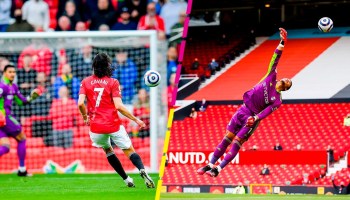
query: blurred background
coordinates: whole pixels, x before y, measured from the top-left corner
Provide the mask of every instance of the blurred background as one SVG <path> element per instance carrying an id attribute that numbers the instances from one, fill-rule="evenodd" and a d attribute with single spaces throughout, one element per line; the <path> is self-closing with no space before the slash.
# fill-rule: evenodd
<path id="1" fill-rule="evenodd" d="M 168 155 L 168 164 L 165 171 L 164 186 L 163 191 L 169 193 L 164 198 L 171 197 L 171 193 L 207 193 L 209 198 L 211 193 L 290 194 L 294 193 L 311 194 L 339 194 L 339 185 L 349 186 L 350 177 L 349 163 L 350 131 L 348 123 L 350 110 L 350 80 L 348 76 L 350 72 L 349 48 L 350 40 L 349 1 L 311 1 L 305 0 L 263 1 L 198 1 L 194 0 L 189 25 L 177 96 L 176 107 L 171 133 Z M 228 167 L 216 178 L 197 175 L 196 170 L 207 163 L 211 154 L 224 135 L 227 124 L 234 113 L 241 106 L 243 93 L 253 87 L 265 75 L 273 52 L 279 43 L 279 26 L 288 30 L 288 40 L 278 66 L 278 79 L 286 77 L 293 79 L 293 87 L 282 95 L 283 105 L 270 116 L 262 121 L 258 129 L 242 147 L 240 153 Z M 334 21 L 334 29 L 329 33 L 323 33 L 318 28 L 318 20 L 326 15 Z"/>

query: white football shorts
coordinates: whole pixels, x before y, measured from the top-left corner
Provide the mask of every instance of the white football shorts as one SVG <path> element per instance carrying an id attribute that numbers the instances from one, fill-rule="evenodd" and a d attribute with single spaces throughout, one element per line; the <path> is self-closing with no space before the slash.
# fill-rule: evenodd
<path id="1" fill-rule="evenodd" d="M 108 134 L 99 134 L 91 132 L 92 131 L 89 132 L 91 141 L 93 142 L 92 146 L 98 147 L 107 148 L 111 147 L 110 139 L 112 139 L 115 144 L 121 149 L 128 149 L 132 146 L 131 141 L 124 127 L 125 126 L 120 125 L 120 130 L 116 132 Z"/>

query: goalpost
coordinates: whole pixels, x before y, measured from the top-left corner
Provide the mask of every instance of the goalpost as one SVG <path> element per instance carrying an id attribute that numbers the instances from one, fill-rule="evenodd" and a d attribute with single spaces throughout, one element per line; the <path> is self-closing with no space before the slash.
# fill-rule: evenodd
<path id="1" fill-rule="evenodd" d="M 166 42 L 158 40 L 156 31 L 117 31 L 99 32 L 91 31 L 87 32 L 56 32 L 34 33 L 0 33 L 0 65 L 2 69 L 6 63 L 13 63 L 18 69 L 16 80 L 22 93 L 26 96 L 30 89 L 43 86 L 46 90 L 45 94 L 32 104 L 20 107 L 16 105 L 13 106 L 13 114 L 22 125 L 22 130 L 27 136 L 27 154 L 26 165 L 31 172 L 56 173 L 99 172 L 113 171 L 105 158 L 103 151 L 91 146 L 87 127 L 83 126 L 76 105 L 77 89 L 82 79 L 92 73 L 91 60 L 98 52 L 106 52 L 113 60 L 114 71 L 113 76 L 118 79 L 122 87 L 122 98 L 125 105 L 137 116 L 149 123 L 149 130 L 139 131 L 135 124 L 125 118 L 121 119 L 131 138 L 135 148 L 143 160 L 146 168 L 151 172 L 158 172 L 162 143 L 166 128 L 167 114 L 167 106 L 164 100 L 167 85 L 166 74 L 166 58 L 167 46 Z M 0 173 L 6 173 L 14 171 L 18 165 L 16 150 L 16 143 L 13 139 L 11 143 L 11 151 L 0 158 Z M 154 88 L 148 88 L 143 81 L 143 74 L 150 69 L 158 71 L 162 77 L 161 84 Z M 118 156 L 127 172 L 136 170 L 129 160 L 120 150 L 116 150 Z M 61 100 L 66 95 L 64 87 L 65 84 L 69 93 L 69 102 Z M 37 72 L 29 72 L 22 68 L 29 66 Z M 67 74 L 70 69 L 72 76 Z"/>
<path id="2" fill-rule="evenodd" d="M 272 189 L 272 184 L 250 184 L 249 187 L 249 193 L 252 194 L 272 194 L 273 190 Z"/>

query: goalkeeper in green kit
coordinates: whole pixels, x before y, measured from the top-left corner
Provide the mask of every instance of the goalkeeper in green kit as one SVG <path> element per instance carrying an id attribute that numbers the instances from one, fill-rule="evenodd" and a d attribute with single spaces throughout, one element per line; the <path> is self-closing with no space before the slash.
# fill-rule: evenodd
<path id="1" fill-rule="evenodd" d="M 0 159 L 1 161 L 1 156 L 9 152 L 10 144 L 9 137 L 13 138 L 18 142 L 17 149 L 17 153 L 19 161 L 19 165 L 18 176 L 29 176 L 25 165 L 26 149 L 26 137 L 22 130 L 21 124 L 13 117 L 11 110 L 13 100 L 19 105 L 27 104 L 29 103 L 41 95 L 42 91 L 39 89 L 34 89 L 28 97 L 24 97 L 20 92 L 17 85 L 13 81 L 16 75 L 16 68 L 12 65 L 8 65 L 4 66 L 3 79 L 0 84 Z"/>

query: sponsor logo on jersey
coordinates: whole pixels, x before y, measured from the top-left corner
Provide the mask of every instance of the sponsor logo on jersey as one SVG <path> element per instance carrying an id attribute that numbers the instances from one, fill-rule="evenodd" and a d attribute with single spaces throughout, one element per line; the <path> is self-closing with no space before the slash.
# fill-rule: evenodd
<path id="1" fill-rule="evenodd" d="M 276 99 L 274 95 L 272 98 L 271 96 L 271 101 L 274 101 Z"/>
<path id="2" fill-rule="evenodd" d="M 7 99 L 10 100 L 14 99 L 13 98 L 13 95 L 7 95 Z"/>
<path id="3" fill-rule="evenodd" d="M 265 104 L 269 104 L 268 91 L 267 85 L 266 82 L 262 82 L 264 83 L 261 85 L 263 85 L 264 95 Z"/>

